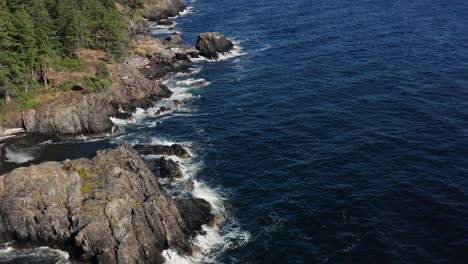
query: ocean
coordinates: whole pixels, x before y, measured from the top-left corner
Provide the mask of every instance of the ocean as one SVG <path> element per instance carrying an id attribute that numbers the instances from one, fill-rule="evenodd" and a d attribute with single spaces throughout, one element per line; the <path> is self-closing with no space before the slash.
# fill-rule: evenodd
<path id="1" fill-rule="evenodd" d="M 190 103 L 159 118 L 139 111 L 131 122 L 113 120 L 127 131 L 123 135 L 101 140 L 81 139 L 65 142 L 43 137 L 29 137 L 12 146 L 6 163 L 0 168 L 1 172 L 32 162 L 94 156 L 96 150 L 124 143 L 180 143 L 194 154 L 193 160 L 183 165 L 186 176 L 196 180 L 195 196 L 205 198 L 225 212 L 228 223 L 220 230 L 208 230 L 207 235 L 197 239 L 205 253 L 195 258 L 183 258 L 167 251 L 168 263 L 424 263 L 466 263 L 468 250 L 468 1 L 447 1 L 424 0 L 404 1 L 364 0 L 288 0 L 216 0 L 189 1 L 190 10 L 174 20 L 186 43 L 195 44 L 199 32 L 219 31 L 236 42 L 236 50 L 215 62 L 199 60 L 194 63 L 195 72 L 189 75 L 180 75 L 166 83 L 175 93 L 175 99 L 189 99 Z M 67 263 L 63 252 L 42 249 L 31 252 L 19 251 L 7 247 L 0 251 L 0 263 Z M 153 35 L 160 36 L 171 33 L 168 28 L 154 28 Z M 207 81 L 203 87 L 193 87 L 202 80 Z M 185 196 L 181 190 L 167 190 Z"/>

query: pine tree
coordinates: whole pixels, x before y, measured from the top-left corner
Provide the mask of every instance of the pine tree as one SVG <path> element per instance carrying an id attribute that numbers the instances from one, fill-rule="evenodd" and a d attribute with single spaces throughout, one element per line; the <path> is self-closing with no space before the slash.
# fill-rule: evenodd
<path id="1" fill-rule="evenodd" d="M 35 29 L 32 19 L 29 14 L 25 11 L 24 6 L 20 6 L 14 14 L 15 18 L 15 32 L 14 37 L 17 43 L 18 48 L 16 52 L 18 57 L 21 62 L 21 71 L 23 72 L 24 86 L 27 91 L 27 87 L 26 83 L 33 80 L 36 76 L 36 70 L 39 63 L 39 53 L 36 40 Z"/>
<path id="2" fill-rule="evenodd" d="M 48 59 L 56 55 L 57 54 L 56 50 L 57 46 L 56 42 L 55 33 L 53 26 L 53 22 L 45 5 L 44 1 L 34 1 L 32 4 L 32 17 L 34 21 L 35 27 L 35 36 L 37 43 L 39 59 L 39 64 L 40 76 L 46 89 L 48 87 Z"/>
<path id="3" fill-rule="evenodd" d="M 13 26 L 13 18 L 7 6 L 7 0 L 0 0 L 0 90 L 6 100 L 6 104 L 10 102 L 11 88 L 11 82 L 12 68 L 14 68 L 14 65 L 18 63 L 14 53 L 12 51 L 14 47 L 14 39 L 12 38 Z"/>
<path id="4" fill-rule="evenodd" d="M 72 55 L 77 54 L 79 57 L 79 49 L 83 46 L 85 35 L 85 29 L 84 24 L 85 20 L 79 7 L 77 0 L 64 0 L 58 2 L 57 7 L 57 23 L 58 35 L 65 51 L 68 55 Z"/>

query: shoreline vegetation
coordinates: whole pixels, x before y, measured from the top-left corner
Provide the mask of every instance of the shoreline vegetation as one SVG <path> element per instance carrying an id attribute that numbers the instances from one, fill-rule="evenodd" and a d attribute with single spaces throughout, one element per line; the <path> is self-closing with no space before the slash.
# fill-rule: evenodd
<path id="1" fill-rule="evenodd" d="M 98 0 L 34 1 L 34 8 L 27 8 L 32 4 L 28 1 L 12 1 L 0 0 L 0 95 L 1 99 L 0 148 L 4 148 L 19 133 L 61 136 L 104 136 L 114 132 L 115 126 L 110 118 L 129 119 L 136 110 L 154 107 L 158 100 L 171 97 L 172 93 L 161 81 L 179 72 L 191 72 L 191 59 L 201 56 L 215 60 L 219 54 L 228 52 L 235 46 L 219 32 L 200 33 L 197 46 L 184 45 L 180 35 L 174 34 L 164 40 L 148 36 L 149 21 L 162 25 L 172 25 L 168 18 L 178 16 L 186 7 L 181 0 Z M 191 198 L 185 199 L 169 197 L 159 185 L 158 178 L 173 180 L 182 174 L 177 164 L 163 158 L 169 156 L 191 159 L 189 152 L 179 145 L 165 146 L 137 146 L 137 152 L 131 145 L 123 145 L 113 149 L 99 151 L 95 158 L 59 162 L 48 162 L 17 169 L 0 177 L 0 243 L 14 242 L 14 246 L 21 248 L 44 246 L 66 250 L 75 260 L 103 263 L 163 263 L 163 250 L 173 250 L 187 257 L 198 252 L 193 243 L 195 236 L 203 234 L 203 225 L 216 226 L 222 223 L 223 216 L 212 209 L 213 205 L 202 199 Z M 149 154 L 164 156 L 153 162 L 143 160 L 141 156 Z M 174 108 L 185 103 L 173 100 Z"/>

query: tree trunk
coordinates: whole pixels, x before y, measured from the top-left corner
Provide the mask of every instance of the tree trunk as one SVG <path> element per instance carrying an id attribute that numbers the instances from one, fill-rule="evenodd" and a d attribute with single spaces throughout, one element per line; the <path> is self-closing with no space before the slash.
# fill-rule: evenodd
<path id="1" fill-rule="evenodd" d="M 5 92 L 5 98 L 6 104 L 8 104 L 12 101 L 11 100 L 10 94 L 8 88 Z"/>
<path id="2" fill-rule="evenodd" d="M 41 65 L 41 76 L 46 90 L 47 89 L 49 88 L 48 83 L 48 69 L 47 65 L 46 60 L 45 58 L 42 58 Z"/>

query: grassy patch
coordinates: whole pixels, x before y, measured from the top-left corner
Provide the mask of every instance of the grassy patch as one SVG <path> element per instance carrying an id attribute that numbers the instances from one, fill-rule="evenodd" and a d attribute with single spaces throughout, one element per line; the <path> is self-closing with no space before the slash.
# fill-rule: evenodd
<path id="1" fill-rule="evenodd" d="M 64 57 L 65 58 L 58 57 L 51 61 L 51 67 L 56 70 L 63 71 L 78 71 L 83 69 L 84 65 L 84 61 L 78 58 L 74 58 Z"/>
<path id="2" fill-rule="evenodd" d="M 79 168 L 77 171 L 80 177 L 85 180 L 89 180 L 93 178 L 94 177 L 93 173 L 89 170 L 85 168 Z"/>
<path id="3" fill-rule="evenodd" d="M 81 187 L 81 192 L 84 193 L 92 193 L 96 187 L 96 184 L 92 183 L 86 183 L 88 184 L 83 184 Z"/>

